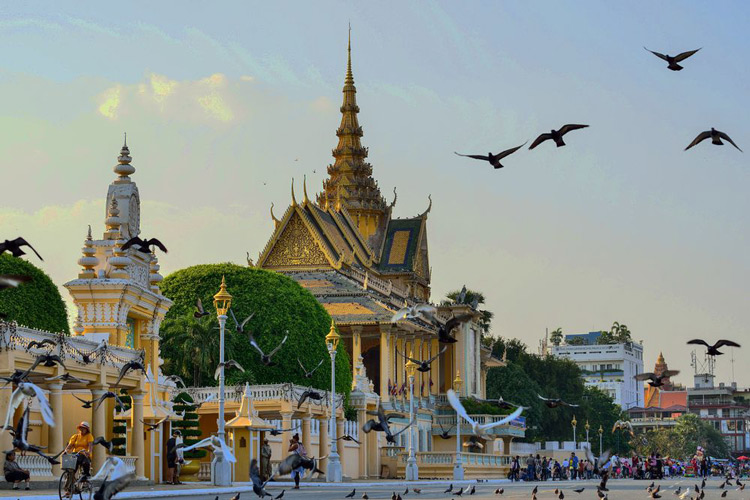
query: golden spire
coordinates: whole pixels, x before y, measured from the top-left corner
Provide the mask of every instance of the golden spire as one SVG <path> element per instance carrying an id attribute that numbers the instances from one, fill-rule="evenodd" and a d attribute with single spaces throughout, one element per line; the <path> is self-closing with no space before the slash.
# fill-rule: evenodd
<path id="1" fill-rule="evenodd" d="M 297 203 L 294 190 L 294 178 L 292 178 L 291 185 L 292 206 L 297 206 Z"/>
<path id="2" fill-rule="evenodd" d="M 350 26 L 347 50 L 347 64 L 345 80 L 343 88 L 343 101 L 340 110 L 342 115 L 340 125 L 336 132 L 338 143 L 332 153 L 335 160 L 328 168 L 329 178 L 324 181 L 324 188 L 317 198 L 318 205 L 325 206 L 335 203 L 339 206 L 338 198 L 341 198 L 340 206 L 345 206 L 353 217 L 357 221 L 363 236 L 368 237 L 372 234 L 387 211 L 387 205 L 376 182 L 372 177 L 372 167 L 366 160 L 369 151 L 360 143 L 363 132 L 358 120 L 359 108 L 356 101 L 356 89 L 353 76 L 351 54 L 351 28 Z"/>
<path id="3" fill-rule="evenodd" d="M 135 172 L 135 168 L 131 164 L 132 158 L 129 151 L 126 140 L 126 133 L 125 135 L 125 139 L 118 158 L 118 163 L 113 170 L 119 176 L 115 183 L 126 183 L 130 182 L 129 176 Z"/>
<path id="4" fill-rule="evenodd" d="M 308 193 L 307 195 L 306 186 L 306 175 L 303 175 L 303 189 L 304 201 L 303 201 L 305 204 L 309 202 Z"/>
<path id="5" fill-rule="evenodd" d="M 88 233 L 82 251 L 83 256 L 78 260 L 78 264 L 83 268 L 77 276 L 81 279 L 91 279 L 96 278 L 96 273 L 94 269 L 99 263 L 99 259 L 95 256 L 96 250 L 93 246 L 91 228 L 90 224 L 88 227 Z"/>

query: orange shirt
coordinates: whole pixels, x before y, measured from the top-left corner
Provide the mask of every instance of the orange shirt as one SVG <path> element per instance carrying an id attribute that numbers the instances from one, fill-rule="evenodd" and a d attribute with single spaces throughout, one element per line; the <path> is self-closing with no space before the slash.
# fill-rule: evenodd
<path id="1" fill-rule="evenodd" d="M 73 447 L 72 452 L 77 453 L 81 451 L 89 451 L 89 446 L 94 440 L 93 436 L 90 432 L 83 436 L 80 432 L 72 436 L 69 441 L 68 445 Z"/>

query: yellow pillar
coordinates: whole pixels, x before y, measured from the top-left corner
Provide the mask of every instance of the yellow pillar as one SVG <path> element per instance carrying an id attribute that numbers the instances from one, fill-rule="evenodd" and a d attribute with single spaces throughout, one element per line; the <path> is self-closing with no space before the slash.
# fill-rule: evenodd
<path id="1" fill-rule="evenodd" d="M 391 360 L 389 355 L 390 351 L 390 344 L 391 340 L 390 335 L 390 327 L 386 326 L 381 326 L 380 333 L 380 385 L 379 392 L 382 403 L 390 400 L 390 396 L 388 392 L 388 381 L 391 377 L 390 370 L 390 364 Z"/>
<path id="2" fill-rule="evenodd" d="M 4 419 L 8 410 L 12 389 L 10 385 L 4 387 L 0 387 L 0 417 Z M 12 443 L 12 438 L 9 432 L 4 432 L 0 432 L 0 450 L 8 450 L 13 448 Z M 0 462 L 4 464 L 5 460 L 5 455 L 0 453 Z"/>
<path id="3" fill-rule="evenodd" d="M 428 381 L 427 379 L 428 390 L 431 394 L 436 395 L 439 393 L 439 385 L 441 365 L 440 361 L 441 361 L 439 356 L 431 365 L 431 369 L 428 373 Z M 430 356 L 436 355 L 440 350 L 439 342 L 435 339 L 430 341 L 430 348 L 429 352 Z M 433 383 L 432 387 L 429 387 L 429 382 L 431 379 Z"/>
<path id="4" fill-rule="evenodd" d="M 336 435 L 333 437 L 336 438 L 343 436 L 345 432 L 343 413 L 341 418 L 336 417 Z M 338 443 L 338 452 L 341 458 L 342 466 L 345 464 L 344 457 L 345 449 L 344 449 L 346 441 L 340 440 Z"/>
<path id="5" fill-rule="evenodd" d="M 132 449 L 131 453 L 136 457 L 136 476 L 139 478 L 145 477 L 145 464 L 146 460 L 145 453 L 145 446 L 144 427 L 142 422 L 143 416 L 143 405 L 144 393 L 131 393 L 132 405 L 132 433 L 131 437 L 132 441 Z"/>
<path id="6" fill-rule="evenodd" d="M 106 426 L 107 422 L 108 401 L 105 400 L 96 410 L 92 409 L 93 413 L 92 418 L 92 436 L 97 437 L 102 436 L 106 438 L 107 434 L 107 430 Z M 94 448 L 92 464 L 93 469 L 91 473 L 94 473 L 102 467 L 106 459 L 107 450 L 100 446 Z M 92 388 L 92 399 L 97 400 L 106 393 L 109 389 L 107 385 L 100 385 Z"/>
<path id="7" fill-rule="evenodd" d="M 286 431 L 282 433 L 282 437 L 281 448 L 282 456 L 286 456 L 290 443 L 292 435 L 292 431 Z M 292 421 L 293 411 L 281 411 L 282 421 L 282 429 L 292 429 Z"/>
<path id="8" fill-rule="evenodd" d="M 64 441 L 63 430 L 64 425 L 63 416 L 63 393 L 62 395 L 63 384 L 50 384 L 48 387 L 50 391 L 49 402 L 53 412 L 53 417 L 55 422 L 55 426 L 48 429 L 48 436 L 49 446 L 51 454 L 56 454 L 63 449 L 65 445 Z M 59 476 L 61 472 L 61 465 L 53 465 L 52 470 L 53 476 Z"/>
<path id="9" fill-rule="evenodd" d="M 302 419 L 302 433 L 301 438 L 303 446 L 308 454 L 311 454 L 311 416 L 308 409 L 308 413 L 305 414 Z"/>
<path id="10" fill-rule="evenodd" d="M 329 421 L 326 416 L 318 416 L 319 424 L 319 442 L 318 457 L 323 457 L 328 455 L 329 443 L 328 431 Z M 319 467 L 320 469 L 326 471 L 327 459 L 325 460 L 321 460 Z"/>

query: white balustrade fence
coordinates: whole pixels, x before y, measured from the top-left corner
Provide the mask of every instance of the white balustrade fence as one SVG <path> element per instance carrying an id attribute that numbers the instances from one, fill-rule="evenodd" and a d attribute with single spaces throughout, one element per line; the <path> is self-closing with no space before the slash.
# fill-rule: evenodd
<path id="1" fill-rule="evenodd" d="M 35 454 L 22 456 L 17 452 L 16 460 L 21 468 L 29 470 L 31 479 L 42 477 L 52 477 L 52 465 L 44 458 Z"/>

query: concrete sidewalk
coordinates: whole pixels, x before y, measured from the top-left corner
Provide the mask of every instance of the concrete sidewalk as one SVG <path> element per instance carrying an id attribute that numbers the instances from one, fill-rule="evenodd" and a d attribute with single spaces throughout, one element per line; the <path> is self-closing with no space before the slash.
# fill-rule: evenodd
<path id="1" fill-rule="evenodd" d="M 220 500 L 227 500 L 238 493 L 243 493 L 243 497 L 248 498 L 244 493 L 248 493 L 254 498 L 251 483 L 236 483 L 232 487 L 218 488 L 208 483 L 198 482 L 179 485 L 170 485 L 164 484 L 149 486 L 135 486 L 117 494 L 116 499 L 128 499 L 189 498 L 193 500 L 214 500 L 217 495 Z M 428 486 L 441 486 L 446 487 L 451 484 L 455 486 L 465 486 L 473 484 L 500 484 L 511 483 L 506 479 L 490 479 L 479 482 L 475 480 L 454 481 L 453 480 L 432 480 L 408 481 L 402 480 L 353 480 L 341 483 L 311 482 L 305 482 L 301 483 L 302 490 L 333 489 L 349 492 L 354 488 L 369 488 L 373 487 L 399 489 Z M 54 500 L 59 498 L 57 489 L 50 489 L 25 491 L 22 489 L 17 491 L 5 490 L 0 490 L 0 498 L 17 498 L 27 500 Z M 290 490 L 295 484 L 290 481 L 268 483 L 266 490 L 279 493 L 282 489 Z"/>

